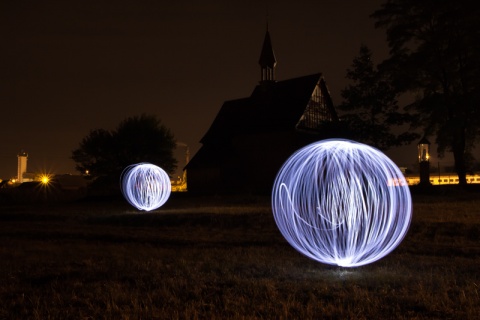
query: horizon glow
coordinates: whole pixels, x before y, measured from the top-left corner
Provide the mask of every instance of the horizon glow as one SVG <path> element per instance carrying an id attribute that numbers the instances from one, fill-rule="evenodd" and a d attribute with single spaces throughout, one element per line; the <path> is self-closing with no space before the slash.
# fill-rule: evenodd
<path id="1" fill-rule="evenodd" d="M 121 176 L 121 190 L 123 195 L 130 204 L 140 210 L 150 211 L 161 207 L 168 199 L 171 193 L 171 185 L 169 176 L 163 169 L 155 165 L 148 163 L 141 163 L 131 165 L 124 169 Z"/>
<path id="2" fill-rule="evenodd" d="M 346 267 L 356 267 L 374 262 L 384 257 L 398 246 L 408 231 L 412 216 L 412 204 L 410 192 L 403 175 L 397 166 L 382 152 L 370 146 L 349 140 L 331 139 L 313 143 L 295 152 L 284 164 L 277 175 L 272 192 L 272 209 L 277 226 L 284 237 L 295 249 L 310 258 L 323 263 Z"/>

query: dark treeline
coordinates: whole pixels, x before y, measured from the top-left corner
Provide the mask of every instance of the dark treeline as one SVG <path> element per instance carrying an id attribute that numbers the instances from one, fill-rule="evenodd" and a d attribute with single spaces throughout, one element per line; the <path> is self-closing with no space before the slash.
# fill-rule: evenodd
<path id="1" fill-rule="evenodd" d="M 357 139 L 385 150 L 390 147 L 409 143 L 420 136 L 432 137 L 438 147 L 438 156 L 443 157 L 446 152 L 452 152 L 460 184 L 466 184 L 466 174 L 472 169 L 473 161 L 472 151 L 478 142 L 480 123 L 480 112 L 478 107 L 480 100 L 480 67 L 480 9 L 474 2 L 466 0 L 453 1 L 449 0 L 429 0 L 425 1 L 405 0 L 388 0 L 370 16 L 375 20 L 375 26 L 386 31 L 390 54 L 386 60 L 375 66 L 372 59 L 372 53 L 366 46 L 362 46 L 359 54 L 354 60 L 346 76 L 353 82 L 341 92 L 345 102 L 339 108 L 347 113 L 344 118 L 350 125 Z M 407 93 L 412 94 L 416 98 L 407 105 L 399 106 L 398 98 Z M 406 127 L 410 128 L 406 132 L 397 129 Z"/>

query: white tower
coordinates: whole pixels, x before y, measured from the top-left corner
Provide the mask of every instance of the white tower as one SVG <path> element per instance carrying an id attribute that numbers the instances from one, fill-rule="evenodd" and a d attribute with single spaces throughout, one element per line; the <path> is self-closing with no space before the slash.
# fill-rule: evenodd
<path id="1" fill-rule="evenodd" d="M 27 173 L 27 164 L 28 154 L 22 150 L 17 156 L 18 160 L 17 179 L 19 183 L 23 183 L 23 175 L 26 171 Z"/>

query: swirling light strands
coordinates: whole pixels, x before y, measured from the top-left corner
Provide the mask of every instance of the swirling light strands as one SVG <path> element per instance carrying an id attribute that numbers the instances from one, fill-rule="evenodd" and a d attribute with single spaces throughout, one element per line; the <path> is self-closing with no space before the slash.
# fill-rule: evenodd
<path id="1" fill-rule="evenodd" d="M 140 210 L 150 211 L 161 207 L 168 199 L 171 193 L 171 185 L 169 177 L 165 171 L 158 166 L 148 163 L 140 163 L 138 164 L 130 165 L 124 170 L 121 176 L 121 189 L 124 196 L 130 204 Z"/>
<path id="2" fill-rule="evenodd" d="M 279 229 L 288 242 L 297 250 L 308 257 L 323 263 L 347 267 L 356 267 L 374 262 L 390 253 L 403 239 L 410 225 L 412 214 L 411 196 L 403 175 L 396 165 L 386 156 L 378 150 L 363 144 L 347 140 L 324 140 L 307 146 L 294 153 L 285 163 L 276 177 L 272 195 L 272 206 L 275 220 Z"/>

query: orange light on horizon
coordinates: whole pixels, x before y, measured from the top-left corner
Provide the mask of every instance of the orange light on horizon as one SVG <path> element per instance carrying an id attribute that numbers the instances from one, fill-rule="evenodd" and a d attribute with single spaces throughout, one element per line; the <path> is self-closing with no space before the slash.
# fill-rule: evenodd
<path id="1" fill-rule="evenodd" d="M 44 174 L 45 175 L 42 175 L 40 180 L 42 184 L 47 185 L 48 185 L 50 181 L 50 177 L 48 175 Z"/>

